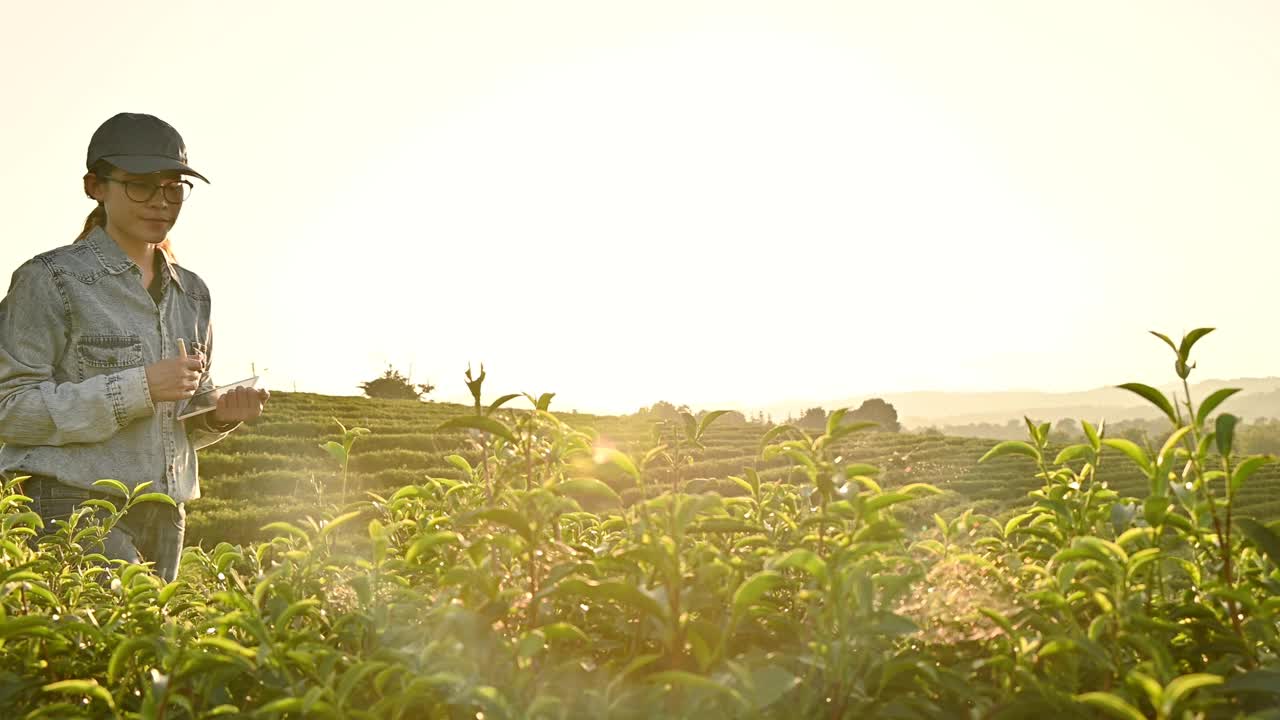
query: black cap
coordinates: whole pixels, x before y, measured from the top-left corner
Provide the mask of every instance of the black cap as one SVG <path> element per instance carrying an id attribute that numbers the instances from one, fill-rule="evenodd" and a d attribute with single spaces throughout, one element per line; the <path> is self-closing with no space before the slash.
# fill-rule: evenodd
<path id="1" fill-rule="evenodd" d="M 197 177 L 208 183 L 208 179 L 187 165 L 186 147 L 178 131 L 167 123 L 152 115 L 132 113 L 120 113 L 105 121 L 94 134 L 89 145 L 86 164 L 90 171 L 96 162 L 103 160 L 127 172 L 141 174 L 174 170 Z"/>

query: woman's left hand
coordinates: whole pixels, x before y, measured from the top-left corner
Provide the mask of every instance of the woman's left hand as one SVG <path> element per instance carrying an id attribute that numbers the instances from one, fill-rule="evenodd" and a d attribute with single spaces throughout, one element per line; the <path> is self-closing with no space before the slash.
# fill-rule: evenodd
<path id="1" fill-rule="evenodd" d="M 220 424 L 226 424 L 249 421 L 261 415 L 270 395 L 269 390 L 238 387 L 225 393 L 218 399 L 216 408 L 213 412 L 215 420 Z"/>

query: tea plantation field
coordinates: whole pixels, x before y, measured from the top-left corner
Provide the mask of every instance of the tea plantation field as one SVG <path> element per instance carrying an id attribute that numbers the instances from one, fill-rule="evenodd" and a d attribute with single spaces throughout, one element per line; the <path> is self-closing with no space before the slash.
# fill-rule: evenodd
<path id="1" fill-rule="evenodd" d="M 579 718 L 1019 720 L 1023 718 L 1201 720 L 1280 720 L 1280 529 L 1275 455 L 1240 455 L 1227 388 L 1180 405 L 1147 384 L 1127 385 L 1170 418 L 1169 431 L 1146 447 L 1083 423 L 1083 442 L 1054 448 L 1048 423 L 1028 423 L 1027 442 L 882 433 L 835 410 L 822 428 L 737 426 L 715 412 L 654 425 L 634 419 L 556 413 L 549 395 L 481 401 L 481 381 L 467 373 L 476 407 L 279 393 L 267 414 L 201 455 L 205 497 L 191 503 L 189 537 L 176 580 L 167 583 L 141 565 L 105 561 L 103 543 L 114 523 L 140 503 L 172 503 L 169 497 L 115 484 L 117 501 L 90 500 L 66 520 L 44 523 L 11 479 L 0 494 L 0 708 L 4 717 L 215 718 L 562 720 Z M 1171 346 L 1185 381 L 1199 329 Z"/>
<path id="2" fill-rule="evenodd" d="M 461 479 L 464 473 L 444 458 L 458 453 L 474 464 L 480 456 L 476 444 L 464 432 L 435 430 L 444 421 L 474 413 L 463 405 L 275 392 L 264 416 L 199 454 L 203 497 L 188 506 L 188 543 L 210 546 L 220 541 L 243 543 L 270 538 L 261 527 L 274 520 L 294 520 L 318 513 L 322 504 L 339 502 L 340 465 L 319 446 L 341 436 L 334 417 L 345 425 L 367 427 L 372 433 L 356 441 L 350 457 L 349 500 L 367 491 L 384 495 L 428 477 Z M 888 486 L 927 482 L 944 492 L 901 511 L 923 524 L 936 512 L 950 519 L 966 510 L 1005 517 L 1027 503 L 1028 493 L 1042 486 L 1027 458 L 998 458 L 980 465 L 978 461 L 998 440 L 897 433 L 867 432 L 844 439 L 839 449 L 848 459 L 881 467 L 880 484 Z M 757 468 L 762 479 L 804 480 L 785 456 L 762 462 L 760 452 L 765 426 L 749 424 L 709 426 L 702 450 L 693 449 L 694 462 L 684 471 L 685 491 L 713 489 L 729 497 L 743 491 L 726 478 L 742 475 L 746 468 Z M 602 442 L 637 457 L 652 445 L 651 422 L 628 417 L 555 414 L 574 428 L 592 428 L 600 434 Z M 1280 465 L 1263 467 L 1237 495 L 1236 513 L 1265 520 L 1280 518 Z M 1125 496 L 1146 496 L 1149 481 L 1118 452 L 1099 467 L 1097 478 Z M 619 473 L 605 478 L 628 502 L 636 497 L 635 483 Z M 648 473 L 659 488 L 667 483 L 671 471 L 659 467 Z M 509 404 L 519 413 L 530 404 L 522 399 Z"/>

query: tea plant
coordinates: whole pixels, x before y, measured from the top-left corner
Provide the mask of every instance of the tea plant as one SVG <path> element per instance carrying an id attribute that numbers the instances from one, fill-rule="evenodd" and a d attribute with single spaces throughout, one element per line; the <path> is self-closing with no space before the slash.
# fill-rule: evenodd
<path id="1" fill-rule="evenodd" d="M 909 482 L 912 470 L 944 456 L 919 446 L 887 472 L 858 458 L 879 438 L 837 409 L 819 434 L 785 425 L 762 434 L 722 486 L 688 477 L 706 458 L 714 413 L 659 427 L 649 442 L 619 443 L 550 411 L 553 395 L 510 395 L 482 404 L 483 369 L 466 377 L 474 407 L 437 422 L 444 473 L 418 473 L 410 484 L 365 488 L 361 498 L 344 501 L 356 438 L 381 453 L 380 434 L 339 423 L 341 438 L 321 445 L 343 464 L 343 501 L 291 522 L 270 522 L 267 541 L 186 548 L 177 580 L 165 585 L 144 567 L 107 563 L 94 546 L 132 504 L 163 499 L 136 492 L 123 507 L 96 500 L 55 529 L 44 527 L 11 482 L 0 497 L 0 705 L 13 717 L 628 718 L 779 718 L 1260 717 L 1279 701 L 1280 537 L 1273 527 L 1239 515 L 1236 500 L 1274 457 L 1235 455 L 1234 419 L 1217 411 L 1231 392 L 1169 398 L 1147 385 L 1124 385 L 1168 413 L 1170 432 L 1157 448 L 1107 436 L 1106 424 L 1083 423 L 1086 442 L 1054 449 L 1047 426 L 1027 420 L 1028 440 L 1000 442 L 981 458 L 983 468 L 1007 468 L 1011 457 L 1027 462 L 1029 495 L 1013 513 L 911 511 L 944 497 L 932 483 Z M 1174 347 L 1177 373 L 1185 382 L 1200 329 Z"/>

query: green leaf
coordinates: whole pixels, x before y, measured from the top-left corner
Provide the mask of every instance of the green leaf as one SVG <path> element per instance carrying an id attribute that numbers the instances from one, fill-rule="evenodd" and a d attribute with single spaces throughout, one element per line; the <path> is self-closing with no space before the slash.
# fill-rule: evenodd
<path id="1" fill-rule="evenodd" d="M 1277 567 L 1280 567 L 1280 535 L 1255 520 L 1251 518 L 1238 518 L 1233 522 Z"/>
<path id="2" fill-rule="evenodd" d="M 1135 393 L 1142 397 L 1157 407 L 1167 416 L 1171 423 L 1177 425 L 1177 414 L 1172 404 L 1164 394 L 1155 388 L 1141 383 L 1126 383 L 1116 387 Z"/>
<path id="3" fill-rule="evenodd" d="M 978 462 L 981 463 L 994 458 L 1007 455 L 1019 454 L 1027 456 L 1039 462 L 1043 459 L 1038 449 L 1026 442 L 1014 440 L 1008 440 L 998 444 L 986 453 Z"/>
<path id="4" fill-rule="evenodd" d="M 229 654 L 238 656 L 251 661 L 257 658 L 257 651 L 242 645 L 229 638 L 218 636 L 205 636 L 196 640 L 195 644 L 199 646 L 206 647 L 215 648 Z"/>
<path id="5" fill-rule="evenodd" d="M 553 488 L 556 492 L 571 497 L 580 502 L 588 502 L 594 504 L 603 504 L 621 507 L 622 499 L 611 487 L 597 479 L 584 477 L 567 480 L 557 484 Z"/>
<path id="6" fill-rule="evenodd" d="M 842 420 L 849 410 L 849 408 L 839 408 L 831 412 L 827 418 L 825 432 L 828 436 L 832 435 Z"/>
<path id="7" fill-rule="evenodd" d="M 598 601 L 610 600 L 660 619 L 665 618 L 665 611 L 655 600 L 642 592 L 635 585 L 628 582 L 614 581 L 600 582 L 575 578 L 562 580 L 555 588 L 555 594 L 582 597 Z"/>
<path id="8" fill-rule="evenodd" d="M 504 439 L 513 444 L 518 442 L 511 430 L 504 424 L 490 417 L 476 416 L 472 415 L 453 418 L 442 423 L 435 429 L 438 431 L 464 429 L 479 430 Z"/>
<path id="9" fill-rule="evenodd" d="M 547 639 L 544 633 L 540 630 L 534 629 L 523 634 L 516 644 L 516 656 L 519 658 L 531 658 L 542 652 L 545 648 Z"/>
<path id="10" fill-rule="evenodd" d="M 1087 421 L 1082 420 L 1081 423 L 1084 433 L 1090 445 L 1096 452 L 1101 450 L 1101 437 L 1098 431 L 1092 424 Z"/>
<path id="11" fill-rule="evenodd" d="M 327 451 L 332 457 L 340 463 L 346 463 L 348 456 L 348 452 L 340 443 L 333 441 L 329 441 L 318 446 Z"/>
<path id="12" fill-rule="evenodd" d="M 1273 455 L 1262 455 L 1248 457 L 1238 465 L 1231 478 L 1231 492 L 1234 493 L 1243 485 L 1246 480 L 1262 467 L 1277 461 L 1277 457 Z"/>
<path id="13" fill-rule="evenodd" d="M 1224 458 L 1229 457 L 1233 444 L 1234 430 L 1238 420 L 1236 416 L 1224 413 L 1217 417 L 1215 425 L 1216 444 L 1220 454 Z"/>
<path id="14" fill-rule="evenodd" d="M 711 423 L 715 420 L 729 412 L 728 410 L 718 410 L 707 413 L 700 422 L 697 428 L 697 432 L 695 437 L 700 438 Z"/>
<path id="15" fill-rule="evenodd" d="M 756 533 L 765 531 L 762 526 L 732 517 L 722 516 L 704 518 L 689 527 L 688 533 Z"/>
<path id="16" fill-rule="evenodd" d="M 460 538 L 456 533 L 449 531 L 438 531 L 417 538 L 410 547 L 405 556 L 406 562 L 412 562 L 424 552 L 439 545 L 445 544 L 460 545 Z"/>
<path id="17" fill-rule="evenodd" d="M 1210 414 L 1225 400 L 1235 394 L 1242 390 L 1238 388 L 1224 388 L 1213 393 L 1207 398 L 1203 402 L 1196 415 L 1196 422 L 1198 426 L 1204 424 Z"/>
<path id="18" fill-rule="evenodd" d="M 1132 705 L 1113 693 L 1103 692 L 1089 692 L 1073 696 L 1077 701 L 1103 711 L 1113 717 L 1128 720 L 1146 720 L 1145 715 Z"/>
<path id="19" fill-rule="evenodd" d="M 515 393 L 502 396 L 491 403 L 486 410 L 485 415 L 490 415 L 497 409 L 507 402 L 516 398 L 520 397 L 520 393 Z"/>
<path id="20" fill-rule="evenodd" d="M 641 480 L 640 472 L 630 457 L 625 453 L 612 448 L 597 448 L 593 454 L 594 460 L 598 465 L 611 464 L 625 472 L 638 482 Z"/>
<path id="21" fill-rule="evenodd" d="M 764 447 L 771 443 L 774 438 L 778 437 L 786 432 L 792 432 L 804 437 L 808 442 L 808 435 L 794 425 L 788 424 L 783 424 L 774 427 L 765 432 L 760 441 L 760 447 Z"/>
<path id="22" fill-rule="evenodd" d="M 756 573 L 745 580 L 737 589 L 734 594 L 732 604 L 733 610 L 736 615 L 741 616 L 750 606 L 758 601 L 765 593 L 786 581 L 780 573 L 770 570 L 764 570 Z"/>
<path id="23" fill-rule="evenodd" d="M 916 499 L 915 495 L 904 492 L 888 492 L 865 499 L 863 507 L 868 512 L 874 512 L 899 503 Z"/>
<path id="24" fill-rule="evenodd" d="M 1197 341 L 1214 330 L 1214 328 L 1198 328 L 1185 335 L 1178 350 L 1178 354 L 1183 361 L 1189 359 L 1192 348 Z"/>
<path id="25" fill-rule="evenodd" d="M 318 598 L 311 597 L 299 600 L 289 605 L 279 616 L 276 620 L 275 625 L 277 634 L 283 633 L 287 628 L 292 619 L 300 614 L 304 613 L 310 609 L 321 607 L 322 603 Z"/>
<path id="26" fill-rule="evenodd" d="M 1179 352 L 1178 346 L 1167 336 L 1161 333 L 1154 331 L 1148 331 L 1153 335 L 1164 341 L 1171 349 L 1176 354 L 1180 353 Z"/>
<path id="27" fill-rule="evenodd" d="M 143 659 L 142 652 L 148 650 L 154 653 L 157 647 L 157 641 L 154 637 L 146 636 L 135 636 L 127 639 L 117 645 L 110 658 L 107 671 L 107 682 L 114 685 L 122 678 L 122 670 L 126 662 L 135 658 L 141 661 Z"/>
<path id="28" fill-rule="evenodd" d="M 748 705 L 746 699 L 736 690 L 713 679 L 685 671 L 677 670 L 670 670 L 653 673 L 645 679 L 652 684 L 679 686 L 701 689 L 727 695 L 743 707 Z"/>
<path id="29" fill-rule="evenodd" d="M 276 521 L 263 526 L 259 529 L 263 532 L 272 533 L 283 533 L 297 537 L 302 540 L 309 541 L 309 536 L 305 531 L 289 522 L 281 521 Z"/>
<path id="30" fill-rule="evenodd" d="M 94 486 L 99 487 L 109 488 L 115 491 L 115 493 L 127 498 L 130 494 L 129 490 L 121 481 L 110 479 L 100 479 L 93 483 Z"/>
<path id="31" fill-rule="evenodd" d="M 1166 496 L 1149 496 L 1143 503 L 1144 518 L 1149 526 L 1156 527 L 1162 525 L 1171 505 L 1169 498 Z"/>
<path id="32" fill-rule="evenodd" d="M 1160 711 L 1161 717 L 1173 717 L 1174 710 L 1183 697 L 1197 689 L 1208 686 L 1221 684 L 1225 680 L 1222 676 L 1206 673 L 1193 673 L 1180 676 L 1171 681 L 1166 685 Z"/>
<path id="33" fill-rule="evenodd" d="M 577 626 L 567 622 L 557 622 L 540 627 L 548 641 L 559 643 L 577 642 L 588 645 L 591 641 L 589 637 Z"/>
<path id="34" fill-rule="evenodd" d="M 326 523 L 319 533 L 317 538 L 322 540 L 332 533 L 338 528 L 352 521 L 361 515 L 363 511 L 357 510 L 341 515 Z"/>
<path id="35" fill-rule="evenodd" d="M 543 393 L 538 399 L 535 405 L 535 409 L 540 411 L 547 412 L 550 404 L 556 393 L 547 393 Z"/>
<path id="36" fill-rule="evenodd" d="M 103 687 L 98 684 L 97 680 L 91 679 L 86 680 L 72 679 L 54 682 L 42 686 L 41 691 L 47 693 L 59 693 L 77 695 L 87 695 L 103 701 L 110 708 L 115 709 L 114 701 L 110 693 Z"/>
<path id="37" fill-rule="evenodd" d="M 680 416 L 683 422 L 684 432 L 687 440 L 697 440 L 697 421 L 691 413 L 687 412 L 681 412 Z"/>
<path id="38" fill-rule="evenodd" d="M 446 462 L 464 473 L 470 478 L 474 473 L 474 469 L 466 459 L 460 455 L 456 454 L 452 454 L 445 458 Z"/>
<path id="39" fill-rule="evenodd" d="M 134 497 L 129 503 L 129 508 L 137 504 L 148 503 L 154 502 L 168 505 L 175 508 L 177 507 L 176 501 L 167 494 L 156 492 L 142 494 Z"/>
<path id="40" fill-rule="evenodd" d="M 840 468 L 848 476 L 874 476 L 882 473 L 880 467 L 864 463 L 849 463 Z"/>
<path id="41" fill-rule="evenodd" d="M 532 529 L 525 517 L 514 511 L 503 508 L 493 508 L 475 513 L 474 517 L 506 526 L 514 530 L 531 545 L 535 542 Z"/>
<path id="42" fill-rule="evenodd" d="M 1123 452 L 1149 476 L 1153 471 L 1153 466 L 1145 451 L 1133 442 L 1129 440 L 1121 438 L 1108 438 L 1102 440 L 1103 446 L 1112 448 Z"/>
<path id="43" fill-rule="evenodd" d="M 804 548 L 796 548 L 769 561 L 768 566 L 773 570 L 796 569 L 802 570 L 821 582 L 826 580 L 827 574 L 827 564 L 822 558 L 812 551 Z"/>
<path id="44" fill-rule="evenodd" d="M 119 508 L 113 503 L 104 499 L 97 498 L 93 498 L 79 503 L 83 507 L 90 507 L 100 509 L 113 515 L 119 512 Z"/>
<path id="45" fill-rule="evenodd" d="M 1053 465 L 1061 465 L 1083 457 L 1088 457 L 1091 452 L 1094 452 L 1094 448 L 1088 444 L 1074 444 L 1063 449 L 1054 460 Z"/>

